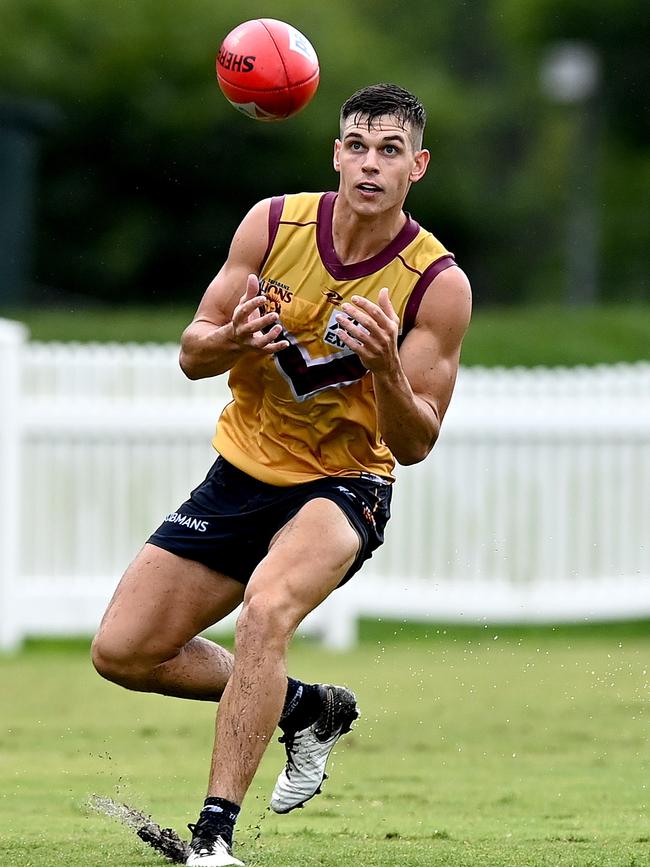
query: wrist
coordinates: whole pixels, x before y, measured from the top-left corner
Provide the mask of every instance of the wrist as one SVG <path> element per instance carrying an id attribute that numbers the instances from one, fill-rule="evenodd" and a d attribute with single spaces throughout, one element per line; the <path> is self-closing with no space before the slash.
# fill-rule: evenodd
<path id="1" fill-rule="evenodd" d="M 215 337 L 221 342 L 223 342 L 224 349 L 238 349 L 239 345 L 235 339 L 235 330 L 232 322 L 226 322 L 226 325 L 221 325 L 215 329 Z"/>
<path id="2" fill-rule="evenodd" d="M 378 382 L 387 387 L 401 387 L 405 380 L 405 376 L 398 358 L 394 363 L 387 367 L 377 371 L 373 371 L 373 378 Z"/>
<path id="3" fill-rule="evenodd" d="M 222 343 L 223 348 L 227 351 L 240 351 L 244 348 L 235 340 L 234 326 L 232 320 L 222 326 L 218 327 L 215 332 L 218 341 Z"/>

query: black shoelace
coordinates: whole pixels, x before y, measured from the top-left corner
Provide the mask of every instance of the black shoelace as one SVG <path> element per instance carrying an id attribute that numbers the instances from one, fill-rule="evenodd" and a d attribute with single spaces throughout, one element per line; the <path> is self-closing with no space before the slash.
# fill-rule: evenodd
<path id="1" fill-rule="evenodd" d="M 290 777 L 291 771 L 295 770 L 296 768 L 293 752 L 295 733 L 290 734 L 286 733 L 279 738 L 279 743 L 284 744 L 287 759 L 285 772 L 288 779 Z"/>
<path id="2" fill-rule="evenodd" d="M 335 712 L 339 709 L 335 704 L 334 697 L 332 691 L 327 689 L 326 706 L 324 711 L 316 722 L 314 730 L 317 737 L 324 739 L 334 733 L 335 727 Z"/>
<path id="3" fill-rule="evenodd" d="M 217 838 L 221 837 L 227 846 L 227 841 L 225 837 L 213 828 L 209 822 L 199 819 L 196 824 L 188 824 L 188 828 L 192 834 L 192 840 L 189 848 L 197 854 L 204 852 L 210 853 Z"/>

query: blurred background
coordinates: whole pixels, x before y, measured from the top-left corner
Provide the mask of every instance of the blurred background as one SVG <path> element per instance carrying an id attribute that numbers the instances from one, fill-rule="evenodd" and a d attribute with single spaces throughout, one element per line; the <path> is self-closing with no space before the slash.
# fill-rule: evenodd
<path id="1" fill-rule="evenodd" d="M 420 222 L 439 234 L 473 278 L 478 306 L 548 302 L 639 304 L 650 300 L 648 278 L 650 167 L 647 90 L 650 68 L 648 15 L 639 0 L 485 0 L 481 2 L 341 2 L 306 6 L 294 0 L 221 4 L 206 0 L 109 0 L 2 0 L 0 38 L 1 307 L 65 305 L 75 309 L 94 304 L 193 305 L 224 258 L 233 229 L 255 200 L 281 192 L 328 189 L 337 184 L 329 159 L 340 103 L 358 87 L 391 79 L 419 94 L 430 114 L 426 141 L 433 158 L 428 180 L 413 189 L 408 206 Z M 287 19 L 310 37 L 321 59 L 321 87 L 313 103 L 293 121 L 272 125 L 255 124 L 236 114 L 220 94 L 214 77 L 214 57 L 223 36 L 244 19 L 263 16 Z"/>
<path id="2" fill-rule="evenodd" d="M 282 758 L 274 744 L 246 805 L 236 852 L 260 866 L 274 864 L 537 865 L 630 867 L 648 860 L 648 668 L 650 601 L 650 128 L 650 15 L 641 0 L 335 0 L 308 3 L 295 0 L 0 0 L 0 638 L 3 865 L 33 863 L 37 851 L 48 864 L 144 864 L 139 840 L 84 809 L 89 793 L 111 794 L 179 829 L 193 817 L 210 747 L 214 707 L 125 692 L 98 679 L 88 660 L 88 643 L 121 573 L 159 521 L 185 499 L 215 457 L 209 443 L 220 407 L 229 399 L 225 377 L 189 383 L 177 367 L 177 343 L 206 286 L 223 261 L 233 230 L 251 205 L 264 196 L 336 187 L 330 156 L 341 103 L 360 86 L 390 80 L 416 91 L 429 111 L 430 173 L 410 194 L 407 208 L 453 252 L 472 280 L 476 304 L 456 391 L 438 444 L 427 462 L 399 471 L 385 546 L 304 627 L 334 650 L 299 639 L 291 648 L 291 673 L 300 678 L 353 685 L 363 709 L 362 725 L 345 740 L 321 802 L 294 819 L 267 814 L 260 839 L 261 813 Z M 214 60 L 222 38 L 238 23 L 257 16 L 284 19 L 308 35 L 321 58 L 321 89 L 304 112 L 284 124 L 257 124 L 230 108 L 215 83 Z"/>
<path id="3" fill-rule="evenodd" d="M 465 344 L 458 388 L 435 457 L 400 480 L 390 546 L 374 561 L 367 581 L 380 580 L 382 605 L 398 612 L 407 584 L 425 616 L 558 619 L 650 615 L 650 363 L 650 235 L 649 22 L 646 8 L 636 0 L 439 0 L 303 3 L 287 0 L 219 4 L 211 0 L 3 0 L 0 4 L 0 316 L 27 324 L 0 327 L 0 478 L 4 501 L 15 504 L 2 527 L 0 608 L 15 615 L 0 617 L 0 643 L 10 647 L 24 631 L 91 629 L 117 577 L 161 516 L 177 506 L 213 458 L 208 444 L 219 408 L 228 398 L 224 380 L 188 384 L 178 370 L 176 344 L 205 287 L 223 262 L 233 230 L 253 203 L 265 196 L 337 187 L 330 157 L 341 103 L 358 87 L 391 80 L 418 93 L 430 115 L 425 141 L 433 156 L 428 176 L 411 191 L 407 208 L 451 249 L 472 280 L 477 308 Z M 321 86 L 313 102 L 297 117 L 279 124 L 255 123 L 232 109 L 215 84 L 214 60 L 222 38 L 236 25 L 254 16 L 285 19 L 309 36 L 321 59 Z M 330 619 L 332 644 L 349 645 L 355 629 L 339 612 Z M 415 528 L 423 548 L 410 543 Z"/>

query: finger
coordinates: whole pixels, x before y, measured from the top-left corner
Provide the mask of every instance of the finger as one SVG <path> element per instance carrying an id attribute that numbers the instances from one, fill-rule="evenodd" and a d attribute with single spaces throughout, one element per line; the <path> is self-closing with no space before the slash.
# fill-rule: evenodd
<path id="1" fill-rule="evenodd" d="M 247 320 L 249 316 L 250 316 L 266 305 L 266 300 L 264 296 L 256 295 L 256 296 L 245 301 L 245 296 L 242 296 L 242 299 L 234 311 L 233 318 L 234 321 Z"/>
<path id="2" fill-rule="evenodd" d="M 378 301 L 378 305 L 388 317 L 394 320 L 398 318 L 395 310 L 390 299 L 389 290 L 387 287 L 383 287 L 379 292 Z"/>
<path id="3" fill-rule="evenodd" d="M 361 347 L 365 346 L 368 340 L 369 336 L 368 332 L 364 329 L 355 325 L 348 319 L 343 318 L 339 323 L 338 335 L 343 342 L 351 348 L 357 350 Z"/>
<path id="4" fill-rule="evenodd" d="M 365 311 L 368 315 L 372 317 L 374 321 L 381 325 L 385 325 L 387 316 L 383 309 L 373 302 L 366 298 L 359 296 L 353 296 L 351 300 L 358 309 Z M 388 319 L 393 319 L 389 315 Z M 341 306 L 345 309 L 345 305 Z"/>
<path id="5" fill-rule="evenodd" d="M 346 315 L 338 321 L 343 322 L 349 321 L 352 319 L 359 323 L 367 330 L 376 329 L 377 324 L 385 325 L 385 318 L 382 317 L 378 324 L 378 321 L 359 307 L 347 303 L 342 305 L 342 309 Z"/>
<path id="6" fill-rule="evenodd" d="M 245 297 L 248 300 L 260 294 L 260 290 L 258 277 L 254 274 L 249 274 L 247 280 L 247 284 L 246 288 Z"/>
<path id="7" fill-rule="evenodd" d="M 282 323 L 278 323 L 256 342 L 257 348 L 269 353 L 273 353 L 289 347 L 289 341 L 285 338 L 279 339 L 283 333 Z"/>
<path id="8" fill-rule="evenodd" d="M 290 343 L 284 339 L 276 342 L 272 342 L 266 345 L 262 348 L 265 353 L 273 354 L 288 348 Z"/>
<path id="9" fill-rule="evenodd" d="M 363 344 L 358 340 L 348 333 L 339 328 L 337 335 L 340 342 L 355 352 L 358 352 L 363 349 Z"/>
<path id="10" fill-rule="evenodd" d="M 259 282 L 257 278 L 254 274 L 250 274 L 247 279 L 245 291 L 239 300 L 238 306 L 240 307 L 257 296 L 262 297 L 260 294 Z"/>
<path id="11" fill-rule="evenodd" d="M 366 310 L 379 322 L 385 321 L 386 318 L 393 322 L 399 322 L 399 318 L 390 300 L 388 288 L 384 287 L 380 291 L 377 304 L 365 298 L 357 296 L 353 296 L 352 301 L 362 309 Z"/>
<path id="12" fill-rule="evenodd" d="M 353 335 L 356 339 L 360 340 L 364 337 L 369 337 L 368 330 L 364 327 L 362 323 L 356 324 L 352 319 L 340 313 L 336 318 L 339 325 L 339 332 L 342 328 L 347 333 Z"/>
<path id="13" fill-rule="evenodd" d="M 278 313 L 272 312 L 264 315 L 265 316 L 250 317 L 245 321 L 237 326 L 238 334 L 242 336 L 249 336 L 273 327 L 278 323 Z"/>
<path id="14" fill-rule="evenodd" d="M 255 347 L 260 348 L 277 338 L 282 332 L 282 325 L 278 322 L 276 317 L 276 320 L 261 328 L 259 328 L 255 325 L 252 335 Z"/>

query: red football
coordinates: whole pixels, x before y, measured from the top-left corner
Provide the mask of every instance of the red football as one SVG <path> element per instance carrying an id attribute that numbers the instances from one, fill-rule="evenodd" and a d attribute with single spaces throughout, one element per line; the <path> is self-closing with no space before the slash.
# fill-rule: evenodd
<path id="1" fill-rule="evenodd" d="M 282 120 L 295 114 L 305 107 L 314 95 L 319 83 L 319 64 L 316 52 L 306 37 L 291 25 L 275 19 L 264 18 L 243 22 L 225 37 L 217 55 L 216 66 L 218 83 L 226 98 L 236 109 L 257 120 L 266 121 Z"/>

